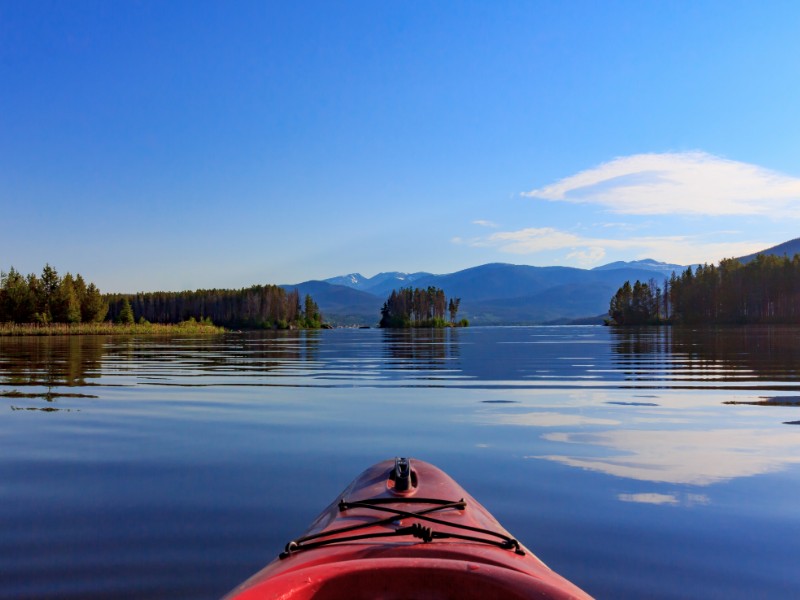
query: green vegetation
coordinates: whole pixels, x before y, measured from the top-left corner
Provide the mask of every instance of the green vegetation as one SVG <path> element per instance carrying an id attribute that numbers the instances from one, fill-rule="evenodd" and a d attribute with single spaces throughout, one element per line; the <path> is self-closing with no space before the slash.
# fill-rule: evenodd
<path id="1" fill-rule="evenodd" d="M 108 306 L 95 285 L 91 283 L 87 286 L 80 274 L 74 277 L 68 272 L 64 277 L 60 277 L 55 269 L 48 264 L 44 267 L 41 277 L 31 274 L 25 277 L 12 267 L 8 273 L 0 272 L 0 322 L 49 324 L 50 323 L 98 323 L 103 321 L 108 311 Z"/>
<path id="2" fill-rule="evenodd" d="M 224 333 L 225 328 L 216 326 L 210 321 L 197 321 L 191 319 L 174 324 L 148 323 L 147 322 L 126 324 L 112 323 L 108 321 L 101 323 L 0 323 L 0 336 L 31 335 L 160 335 Z"/>
<path id="3" fill-rule="evenodd" d="M 460 298 L 451 299 L 448 303 L 443 290 L 431 286 L 426 289 L 412 288 L 403 288 L 397 291 L 393 291 L 381 309 L 381 316 L 380 327 L 387 328 L 429 327 L 468 326 L 466 318 L 456 323 L 457 314 L 460 304 Z M 451 318 L 448 322 L 445 317 L 446 310 Z"/>
<path id="4" fill-rule="evenodd" d="M 318 306 L 311 296 L 307 294 L 305 297 L 301 323 L 305 328 L 314 329 L 319 329 L 322 325 L 322 317 Z"/>
<path id="5" fill-rule="evenodd" d="M 115 320 L 115 322 L 120 324 L 129 325 L 134 323 L 134 316 L 132 308 L 128 299 L 127 298 L 123 298 L 121 305 L 120 311 Z M 142 316 L 141 319 L 145 319 Z"/>
<path id="6" fill-rule="evenodd" d="M 610 301 L 609 315 L 613 324 L 618 325 L 636 325 L 659 324 L 663 322 L 662 302 L 664 298 L 661 290 L 652 279 L 649 283 L 642 283 L 637 280 L 633 286 L 627 280 Z"/>
<path id="7" fill-rule="evenodd" d="M 92 323 L 29 323 L 25 324 L 11 323 L 0 323 L 0 337 L 7 336 L 42 336 L 65 335 L 163 335 L 188 334 L 212 334 L 223 333 L 226 329 L 215 325 L 209 321 L 197 321 L 192 319 L 174 324 L 154 324 L 150 323 L 120 324 L 110 322 Z"/>
<path id="8" fill-rule="evenodd" d="M 181 333 L 190 330 L 201 334 L 222 330 L 212 323 L 233 328 L 274 328 L 285 329 L 318 328 L 323 327 L 323 319 L 317 303 L 307 294 L 302 304 L 297 290 L 288 292 L 275 285 L 257 286 L 239 290 L 209 290 L 102 295 L 93 283 L 87 284 L 81 276 L 68 273 L 62 277 L 48 263 L 39 276 L 32 274 L 25 277 L 12 267 L 8 273 L 0 272 L 0 335 L 37 335 L 130 333 L 153 334 Z"/>
<path id="9" fill-rule="evenodd" d="M 745 265 L 735 259 L 725 259 L 717 265 L 700 265 L 694 272 L 689 267 L 680 276 L 674 275 L 664 283 L 663 291 L 652 279 L 647 283 L 636 282 L 632 287 L 627 281 L 611 299 L 609 311 L 611 324 L 622 325 L 662 324 L 757 324 L 800 323 L 800 253 L 792 258 L 761 254 Z"/>
<path id="10" fill-rule="evenodd" d="M 214 323 L 230 328 L 257 329 L 292 329 L 319 328 L 323 325 L 319 307 L 308 294 L 302 304 L 297 290 L 287 292 L 279 286 L 265 285 L 236 290 L 215 289 L 179 292 L 153 292 L 133 294 L 110 294 L 105 296 L 109 304 L 108 316 L 116 322 L 133 322 L 139 318 L 154 323 L 175 323 L 193 318 L 197 320 L 211 319 Z"/>

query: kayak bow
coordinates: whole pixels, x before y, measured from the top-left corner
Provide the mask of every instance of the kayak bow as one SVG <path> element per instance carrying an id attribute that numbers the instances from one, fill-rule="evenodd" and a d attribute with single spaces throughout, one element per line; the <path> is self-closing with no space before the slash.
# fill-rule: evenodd
<path id="1" fill-rule="evenodd" d="M 366 470 L 348 486 L 337 500 L 322 512 L 301 537 L 289 542 L 279 557 L 226 596 L 224 600 L 289 599 L 297 600 L 370 599 L 396 600 L 411 598 L 431 600 L 504 598 L 508 600 L 549 599 L 591 599 L 589 595 L 553 571 L 506 531 L 487 510 L 445 473 L 432 465 L 421 461 L 399 458 L 381 462 Z"/>

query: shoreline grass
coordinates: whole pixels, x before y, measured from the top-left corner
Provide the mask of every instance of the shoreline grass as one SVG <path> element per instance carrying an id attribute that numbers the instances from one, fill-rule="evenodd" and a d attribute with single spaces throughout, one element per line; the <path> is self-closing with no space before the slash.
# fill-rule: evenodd
<path id="1" fill-rule="evenodd" d="M 76 323 L 72 324 L 58 323 L 45 324 L 31 323 L 0 323 L 0 337 L 23 336 L 89 335 L 149 335 L 154 336 L 184 334 L 209 335 L 224 333 L 226 329 L 209 323 L 190 320 L 174 324 L 143 323 L 129 324 L 118 324 L 109 322 L 95 323 Z"/>

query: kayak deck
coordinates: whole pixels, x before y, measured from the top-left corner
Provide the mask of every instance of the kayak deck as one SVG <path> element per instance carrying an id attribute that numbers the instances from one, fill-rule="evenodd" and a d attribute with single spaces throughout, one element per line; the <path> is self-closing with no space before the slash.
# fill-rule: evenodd
<path id="1" fill-rule="evenodd" d="M 487 510 L 446 474 L 431 464 L 415 460 L 397 459 L 381 462 L 366 470 L 329 506 L 325 509 L 302 536 L 288 543 L 281 556 L 226 596 L 226 600 L 376 598 L 395 600 L 410 598 L 433 600 L 493 598 L 521 599 L 586 599 L 590 596 L 554 572 L 505 530 Z"/>

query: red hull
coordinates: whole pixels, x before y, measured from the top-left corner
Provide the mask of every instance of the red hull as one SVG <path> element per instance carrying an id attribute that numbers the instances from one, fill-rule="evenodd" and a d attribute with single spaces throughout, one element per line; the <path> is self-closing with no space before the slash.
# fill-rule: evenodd
<path id="1" fill-rule="evenodd" d="M 490 513 L 444 472 L 430 464 L 414 460 L 409 470 L 407 464 L 384 461 L 366 470 L 314 522 L 301 538 L 287 545 L 287 552 L 230 593 L 224 600 L 307 599 L 371 599 L 396 600 L 412 598 L 429 600 L 502 598 L 507 600 L 538 599 L 590 599 L 589 595 L 550 569 L 532 553 L 512 538 Z"/>

